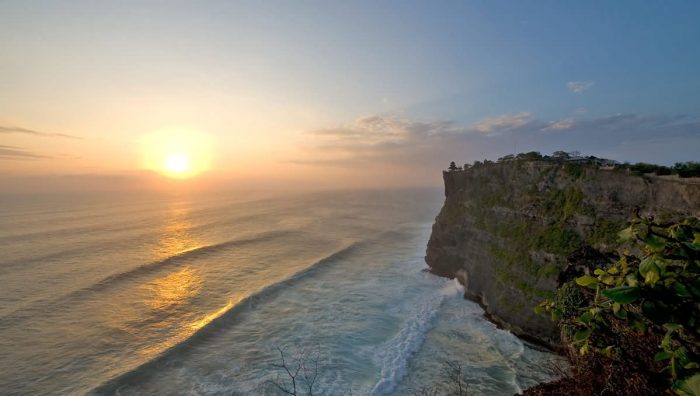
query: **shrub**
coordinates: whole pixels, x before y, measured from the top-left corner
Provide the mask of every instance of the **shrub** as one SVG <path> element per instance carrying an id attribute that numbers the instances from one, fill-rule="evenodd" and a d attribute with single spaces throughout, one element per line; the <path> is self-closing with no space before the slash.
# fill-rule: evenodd
<path id="1" fill-rule="evenodd" d="M 665 379 L 665 386 L 680 395 L 700 396 L 700 220 L 693 218 L 673 223 L 659 223 L 650 218 L 639 218 L 619 234 L 621 241 L 631 244 L 641 254 L 635 255 L 626 250 L 618 262 L 607 268 L 597 268 L 594 272 L 577 278 L 574 284 L 564 284 L 554 299 L 542 302 L 537 308 L 537 312 L 549 312 L 562 328 L 571 330 L 571 346 L 576 347 L 581 355 L 592 354 L 620 360 L 625 356 L 629 359 L 621 363 L 643 370 L 654 370 L 658 366 L 662 366 L 660 375 Z M 581 306 L 579 298 L 587 293 L 590 297 Z M 655 341 L 656 349 L 644 344 L 651 340 Z M 637 361 L 630 362 L 630 356 L 637 356 Z M 571 288 L 577 288 L 581 294 L 575 294 Z"/>

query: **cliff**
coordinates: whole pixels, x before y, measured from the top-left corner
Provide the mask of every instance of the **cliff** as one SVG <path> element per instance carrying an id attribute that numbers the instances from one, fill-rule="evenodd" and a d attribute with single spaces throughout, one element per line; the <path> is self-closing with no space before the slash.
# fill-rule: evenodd
<path id="1" fill-rule="evenodd" d="M 614 249 L 618 231 L 622 229 L 631 216 L 633 208 L 640 207 L 641 213 L 653 214 L 658 218 L 674 218 L 680 215 L 700 215 L 700 184 L 699 180 L 633 174 L 627 171 L 601 169 L 597 166 L 567 162 L 514 160 L 500 163 L 487 163 L 460 171 L 444 172 L 445 201 L 433 227 L 427 250 L 426 261 L 434 274 L 459 278 L 466 286 L 467 296 L 481 302 L 492 319 L 517 335 L 534 339 L 552 346 L 559 345 L 559 331 L 549 317 L 535 314 L 532 309 L 543 299 L 552 296 L 558 284 L 557 279 L 574 252 L 586 251 L 585 247 L 608 253 Z"/>

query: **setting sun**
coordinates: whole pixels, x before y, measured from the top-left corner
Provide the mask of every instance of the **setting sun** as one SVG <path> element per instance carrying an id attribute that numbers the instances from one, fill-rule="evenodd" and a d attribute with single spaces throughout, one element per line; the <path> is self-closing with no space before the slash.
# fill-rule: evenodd
<path id="1" fill-rule="evenodd" d="M 141 139 L 143 164 L 146 169 L 154 171 L 171 178 L 184 179 L 196 176 L 210 169 L 212 157 L 212 142 L 209 135 L 188 130 L 176 129 L 165 129 L 145 135 Z"/>
<path id="2" fill-rule="evenodd" d="M 177 153 L 179 154 L 172 154 L 167 157 L 165 162 L 164 167 L 166 171 L 175 175 L 183 175 L 187 173 L 190 169 L 190 163 L 189 159 L 186 155 Z"/>

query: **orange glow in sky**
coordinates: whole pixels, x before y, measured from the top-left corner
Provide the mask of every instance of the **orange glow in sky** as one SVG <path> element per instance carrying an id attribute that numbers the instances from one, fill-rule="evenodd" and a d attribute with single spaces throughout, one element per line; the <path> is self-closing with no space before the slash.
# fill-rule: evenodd
<path id="1" fill-rule="evenodd" d="M 140 139 L 143 163 L 145 169 L 154 171 L 171 178 L 180 179 L 188 179 L 199 175 L 209 170 L 211 166 L 213 155 L 213 145 L 212 138 L 207 134 L 186 129 L 169 128 L 147 134 Z"/>

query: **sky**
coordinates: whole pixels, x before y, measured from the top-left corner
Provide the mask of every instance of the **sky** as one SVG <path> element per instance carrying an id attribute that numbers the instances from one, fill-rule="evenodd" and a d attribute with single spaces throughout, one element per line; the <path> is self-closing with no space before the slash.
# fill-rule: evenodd
<path id="1" fill-rule="evenodd" d="M 0 1 L 0 192 L 217 185 L 298 188 L 437 186 L 442 183 L 440 172 L 451 161 L 462 163 L 495 158 L 515 152 L 569 150 L 625 161 L 669 164 L 700 159 L 700 2 L 692 1 L 320 1 L 118 1 Z M 172 178 L 163 164 L 174 159 L 167 155 L 184 150 L 197 170 L 190 178 Z"/>

